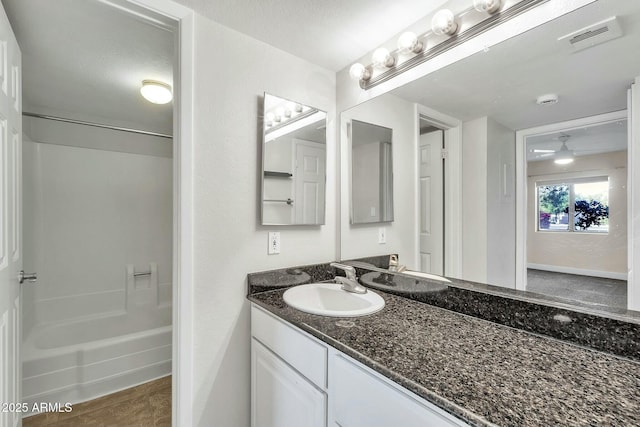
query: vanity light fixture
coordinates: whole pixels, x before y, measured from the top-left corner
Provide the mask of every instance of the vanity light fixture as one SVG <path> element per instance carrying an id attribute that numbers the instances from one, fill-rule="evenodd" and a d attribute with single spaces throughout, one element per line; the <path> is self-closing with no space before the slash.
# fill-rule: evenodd
<path id="1" fill-rule="evenodd" d="M 172 93 L 171 86 L 165 83 L 159 81 L 153 80 L 142 80 L 142 86 L 140 90 L 141 95 L 148 101 L 155 104 L 165 104 L 169 103 L 172 99 Z"/>
<path id="2" fill-rule="evenodd" d="M 475 9 L 480 12 L 486 12 L 490 14 L 494 14 L 500 9 L 501 5 L 501 0 L 474 0 L 473 3 Z"/>
<path id="3" fill-rule="evenodd" d="M 431 59 L 535 7 L 550 0 L 468 0 L 470 4 L 466 9 L 455 14 L 449 9 L 441 9 L 433 15 L 431 30 L 417 35 L 411 32 L 405 32 L 398 38 L 398 49 L 391 52 L 384 48 L 380 48 L 373 52 L 372 64 L 367 66 L 360 63 L 353 64 L 349 70 L 350 77 L 357 81 L 362 89 L 368 90 L 397 76 L 402 73 Z"/>
<path id="4" fill-rule="evenodd" d="M 269 112 L 265 114 L 265 123 L 266 127 L 270 127 L 273 126 L 273 122 L 275 118 L 274 114 L 270 112 Z"/>
<path id="5" fill-rule="evenodd" d="M 354 63 L 350 68 L 349 73 L 352 79 L 359 81 L 367 81 L 371 78 L 372 74 L 371 69 L 366 67 L 359 63 Z"/>
<path id="6" fill-rule="evenodd" d="M 379 68 L 389 68 L 395 65 L 395 59 L 386 48 L 378 48 L 373 52 L 372 58 L 373 66 Z"/>
<path id="7" fill-rule="evenodd" d="M 418 40 L 418 38 L 416 34 L 412 32 L 405 32 L 399 37 L 398 44 L 398 50 L 402 53 L 412 53 L 416 54 L 421 52 L 424 48 L 424 44 Z"/>
<path id="8" fill-rule="evenodd" d="M 432 22 L 432 30 L 434 34 L 439 35 L 453 35 L 457 32 L 459 27 L 455 16 L 451 10 L 447 9 L 442 9 L 437 12 L 433 17 Z"/>

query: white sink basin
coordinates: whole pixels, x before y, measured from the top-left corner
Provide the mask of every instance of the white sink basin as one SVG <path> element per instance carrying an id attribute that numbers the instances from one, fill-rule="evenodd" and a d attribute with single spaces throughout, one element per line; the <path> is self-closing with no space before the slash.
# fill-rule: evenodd
<path id="1" fill-rule="evenodd" d="M 354 317 L 366 315 L 374 313 L 382 309 L 385 304 L 384 299 L 379 295 L 369 290 L 366 294 L 356 294 L 342 290 L 340 284 L 330 283 L 313 283 L 293 287 L 284 292 L 283 299 L 288 305 L 301 311 L 313 314 L 335 317 Z"/>
<path id="2" fill-rule="evenodd" d="M 433 274 L 416 271 L 409 270 L 405 270 L 400 273 L 403 274 L 408 275 L 416 277 L 439 281 L 449 283 L 451 283 L 451 281 L 443 277 L 436 275 Z"/>

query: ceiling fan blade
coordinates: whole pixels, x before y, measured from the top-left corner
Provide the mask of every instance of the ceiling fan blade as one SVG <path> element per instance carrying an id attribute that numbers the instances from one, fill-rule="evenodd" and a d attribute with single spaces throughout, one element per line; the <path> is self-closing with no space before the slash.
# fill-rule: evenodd
<path id="1" fill-rule="evenodd" d="M 545 149 L 533 149 L 532 152 L 535 153 L 555 153 L 556 151 L 557 150 Z"/>

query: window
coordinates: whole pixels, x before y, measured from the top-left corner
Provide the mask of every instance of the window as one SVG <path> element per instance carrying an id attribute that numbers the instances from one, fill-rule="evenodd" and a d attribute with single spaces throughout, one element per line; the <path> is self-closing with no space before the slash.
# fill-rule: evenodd
<path id="1" fill-rule="evenodd" d="M 538 221 L 537 230 L 545 232 L 584 232 L 609 233 L 609 177 L 592 177 L 554 182 L 542 182 L 536 183 Z"/>

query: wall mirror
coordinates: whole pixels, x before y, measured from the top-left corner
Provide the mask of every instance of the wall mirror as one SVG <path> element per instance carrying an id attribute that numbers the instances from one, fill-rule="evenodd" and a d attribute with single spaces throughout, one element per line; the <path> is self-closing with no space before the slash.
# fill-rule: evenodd
<path id="1" fill-rule="evenodd" d="M 263 225 L 322 225 L 325 221 L 326 151 L 326 112 L 300 103 L 265 93 L 264 98 L 264 110 L 262 158 L 262 188 L 261 209 Z"/>
<path id="2" fill-rule="evenodd" d="M 350 125 L 351 129 L 351 223 L 355 224 L 388 222 L 393 221 L 393 162 L 392 145 L 393 133 L 392 129 L 356 120 L 352 120 Z"/>
<path id="3" fill-rule="evenodd" d="M 640 43 L 640 3 L 600 0 L 341 113 L 342 128 L 354 117 L 386 117 L 384 125 L 394 129 L 395 192 L 396 214 L 393 226 L 387 228 L 387 244 L 377 244 L 377 229 L 362 230 L 349 224 L 343 213 L 341 217 L 341 259 L 399 252 L 401 263 L 416 271 L 442 272 L 447 276 L 528 292 L 524 295 L 612 316 L 637 315 L 640 292 L 640 281 L 627 283 L 627 183 L 628 167 L 639 167 L 627 158 L 627 91 L 640 73 L 640 55 L 629 55 Z M 609 209 L 608 219 L 600 215 L 599 223 L 580 223 L 579 201 L 589 203 L 595 200 Z M 564 205 L 555 209 L 549 199 L 540 201 L 541 193 L 552 191 L 554 186 L 563 186 Z M 592 258 L 608 242 L 616 246 L 605 250 L 617 256 Z M 576 157 L 571 167 L 554 162 L 569 153 Z M 344 174 L 346 131 L 341 130 L 342 170 Z M 616 288 L 615 295 L 607 297 L 607 289 Z M 538 96 L 556 94 L 551 100 Z M 343 195 L 341 202 L 344 211 L 347 201 Z M 341 191 L 349 191 L 343 181 Z"/>

